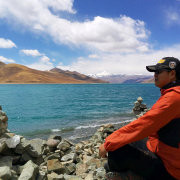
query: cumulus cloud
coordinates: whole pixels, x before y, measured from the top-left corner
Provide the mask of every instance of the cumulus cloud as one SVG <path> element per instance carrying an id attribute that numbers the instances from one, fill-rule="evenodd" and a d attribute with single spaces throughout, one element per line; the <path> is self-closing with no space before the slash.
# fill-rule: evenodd
<path id="1" fill-rule="evenodd" d="M 22 49 L 24 50 L 20 50 L 20 52 L 28 56 L 39 57 L 39 60 L 38 58 L 37 62 L 30 64 L 26 65 L 29 67 L 33 69 L 42 70 L 49 70 L 53 68 L 53 66 L 54 68 L 53 63 L 50 62 L 50 58 L 44 54 L 40 53 L 39 51 L 35 49 L 34 50 Z"/>
<path id="2" fill-rule="evenodd" d="M 52 37 L 55 42 L 71 46 L 84 47 L 88 48 L 93 51 L 112 52 L 145 52 L 149 50 L 149 45 L 147 41 L 149 33 L 145 26 L 144 22 L 139 20 L 135 20 L 129 17 L 125 16 L 121 16 L 115 19 L 109 18 L 105 18 L 98 16 L 91 20 L 86 20 L 83 22 L 74 22 L 63 18 L 54 13 L 51 9 L 55 11 L 66 11 L 70 13 L 76 12 L 72 8 L 73 4 L 73 0 L 31 0 L 22 1 L 20 0 L 0 0 L 0 18 L 4 18 L 14 23 L 20 24 L 30 30 L 35 32 L 37 31 L 46 34 L 51 37 Z"/>
<path id="3" fill-rule="evenodd" d="M 5 58 L 7 57 L 0 56 L 0 61 L 6 63 L 14 63 L 15 61 L 16 60 Z"/>
<path id="4" fill-rule="evenodd" d="M 66 66 L 61 63 L 57 67 L 65 70 L 76 71 L 89 75 L 87 74 L 140 74 L 145 74 L 149 75 L 152 74 L 147 71 L 145 67 L 148 65 L 152 65 L 157 63 L 161 58 L 168 56 L 173 56 L 179 58 L 180 58 L 180 44 L 177 44 L 172 47 L 168 48 L 165 48 L 161 50 L 153 50 L 147 53 L 141 53 L 121 54 L 120 53 L 108 54 L 106 53 L 98 55 L 95 61 L 92 61 L 91 57 L 83 58 L 82 57 L 78 59 L 70 65 Z"/>
<path id="5" fill-rule="evenodd" d="M 74 10 L 73 9 L 73 4 L 74 0 L 41 0 L 41 1 L 44 5 L 46 8 L 52 7 L 51 8 L 55 11 L 66 11 L 70 13 L 74 13 L 73 14 L 77 12 Z"/>
<path id="6" fill-rule="evenodd" d="M 15 43 L 8 39 L 0 38 L 0 48 L 11 48 L 16 47 Z"/>
<path id="7" fill-rule="evenodd" d="M 54 68 L 53 63 L 51 63 L 49 58 L 48 57 L 44 55 L 45 56 L 43 56 L 36 62 L 32 64 L 28 65 L 27 66 L 33 69 L 42 70 L 49 70 L 53 68 Z"/>
<path id="8" fill-rule="evenodd" d="M 41 60 L 43 62 L 49 62 L 50 59 L 48 58 L 50 57 L 45 56 L 41 57 L 40 61 Z"/>
<path id="9" fill-rule="evenodd" d="M 20 50 L 20 52 L 28 56 L 33 56 L 34 57 L 41 56 L 44 54 L 41 54 L 38 50 L 34 50 L 30 49 L 32 50 L 24 49 L 22 50 Z"/>
<path id="10" fill-rule="evenodd" d="M 29 65 L 26 65 L 30 68 L 44 71 L 47 70 L 49 70 L 55 67 L 53 65 L 52 63 L 46 64 L 48 63 L 44 63 L 40 61 Z"/>

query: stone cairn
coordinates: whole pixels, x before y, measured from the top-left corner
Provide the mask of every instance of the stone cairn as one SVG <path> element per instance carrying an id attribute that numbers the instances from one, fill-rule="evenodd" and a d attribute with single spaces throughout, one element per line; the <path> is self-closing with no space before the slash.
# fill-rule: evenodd
<path id="1" fill-rule="evenodd" d="M 104 163 L 108 160 L 99 158 L 99 146 L 103 143 L 105 138 L 117 129 L 112 124 L 104 125 L 98 129 L 94 135 L 89 139 L 75 144 L 65 139 L 58 135 L 50 136 L 48 140 L 43 140 L 38 138 L 30 140 L 28 140 L 22 136 L 20 136 L 10 132 L 7 128 L 7 122 L 8 118 L 1 108 L 0 113 L 0 180 L 105 180 L 105 174 Z M 123 175 L 118 179 L 127 180 L 129 179 L 134 180 L 138 180 L 142 179 L 135 175 L 131 175 L 131 178 L 127 178 L 130 173 Z"/>
<path id="2" fill-rule="evenodd" d="M 8 132 L 7 131 L 8 123 L 7 125 L 8 118 L 6 114 L 2 111 L 2 107 L 0 105 L 0 136 L 4 133 Z"/>
<path id="3" fill-rule="evenodd" d="M 142 97 L 138 97 L 137 99 L 138 100 L 134 102 L 133 112 L 136 116 L 136 118 L 138 118 L 144 114 L 148 111 L 148 109 L 146 105 L 147 104 L 142 104 L 143 100 Z"/>

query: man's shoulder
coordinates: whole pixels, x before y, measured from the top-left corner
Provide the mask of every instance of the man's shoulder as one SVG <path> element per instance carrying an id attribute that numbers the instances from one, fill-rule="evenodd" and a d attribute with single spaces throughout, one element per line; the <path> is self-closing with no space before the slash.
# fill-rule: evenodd
<path id="1" fill-rule="evenodd" d="M 174 91 L 175 90 L 170 90 L 167 92 L 158 99 L 156 103 L 152 106 L 152 109 L 162 109 L 166 108 L 170 106 L 178 106 L 179 108 L 180 104 L 180 92 Z"/>

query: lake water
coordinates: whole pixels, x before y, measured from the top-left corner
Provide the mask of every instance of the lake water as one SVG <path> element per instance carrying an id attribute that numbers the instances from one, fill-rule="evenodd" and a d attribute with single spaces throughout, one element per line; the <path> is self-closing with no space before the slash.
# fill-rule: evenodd
<path id="1" fill-rule="evenodd" d="M 91 136 L 98 127 L 103 124 L 112 123 L 118 124 L 130 120 L 135 117 L 132 113 L 132 109 L 137 97 L 141 96 L 148 108 L 152 106 L 160 96 L 160 91 L 152 84 L 10 84 L 6 85 L 0 85 L 0 104 L 7 115 L 9 119 L 8 122 L 8 129 L 12 132 L 25 136 L 27 138 L 32 138 L 39 137 L 45 139 L 50 135 L 55 133 L 69 139 L 74 140 L 85 137 Z"/>

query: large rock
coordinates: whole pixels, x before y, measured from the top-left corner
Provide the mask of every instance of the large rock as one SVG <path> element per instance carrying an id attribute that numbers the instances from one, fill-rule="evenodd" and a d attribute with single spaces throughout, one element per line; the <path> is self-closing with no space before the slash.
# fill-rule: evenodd
<path id="1" fill-rule="evenodd" d="M 46 172 L 39 170 L 39 171 L 38 175 L 37 180 L 46 180 L 47 179 L 46 176 L 47 176 Z"/>
<path id="2" fill-rule="evenodd" d="M 33 139 L 29 141 L 29 142 L 31 146 L 31 148 L 28 148 L 27 151 L 31 156 L 36 158 L 37 157 L 41 156 L 42 151 L 43 147 L 43 146 L 45 143 L 45 141 L 41 139 L 37 138 L 35 139 Z"/>
<path id="3" fill-rule="evenodd" d="M 59 160 L 60 159 L 51 159 L 53 160 L 48 160 L 47 163 L 48 172 L 54 171 L 55 172 L 59 174 L 64 174 L 66 172 L 66 168 L 65 167 Z"/>
<path id="4" fill-rule="evenodd" d="M 28 140 L 24 138 L 23 137 L 20 141 L 20 143 L 16 146 L 15 151 L 17 154 L 23 154 L 27 149 L 31 148 L 31 146 L 29 140 Z"/>
<path id="5" fill-rule="evenodd" d="M 32 157 L 26 152 L 24 152 L 21 157 L 20 160 L 20 162 L 24 164 L 25 163 L 29 161 L 30 160 L 32 160 Z"/>
<path id="6" fill-rule="evenodd" d="M 54 139 L 48 139 L 47 144 L 49 148 L 56 148 L 57 146 L 60 142 L 60 140 Z"/>
<path id="7" fill-rule="evenodd" d="M 68 175 L 65 174 L 64 177 L 65 180 L 82 180 L 82 178 L 80 176 Z"/>
<path id="8" fill-rule="evenodd" d="M 14 170 L 19 177 L 22 172 L 24 168 L 23 166 L 18 165 L 14 165 L 12 168 L 13 172 Z"/>
<path id="9" fill-rule="evenodd" d="M 97 168 L 102 167 L 103 167 L 105 163 L 107 160 L 106 159 L 102 159 L 92 158 L 92 159 L 86 162 L 86 163 L 89 167 L 91 165 L 96 165 Z"/>
<path id="10" fill-rule="evenodd" d="M 96 177 L 100 178 L 98 179 L 103 179 L 104 178 L 106 173 L 104 167 L 99 167 L 99 168 L 95 170 L 96 174 Z"/>
<path id="11" fill-rule="evenodd" d="M 86 164 L 93 159 L 95 159 L 91 156 L 85 155 L 83 155 L 83 163 Z"/>
<path id="12" fill-rule="evenodd" d="M 66 169 L 66 174 L 68 174 L 69 175 L 74 173 L 76 169 L 76 165 L 73 163 L 68 163 L 65 165 Z"/>
<path id="13" fill-rule="evenodd" d="M 83 163 L 78 163 L 76 166 L 76 175 L 80 175 L 79 176 L 83 174 L 84 173 L 86 173 L 88 168 L 88 165 Z"/>
<path id="14" fill-rule="evenodd" d="M 64 152 L 70 149 L 71 145 L 68 141 L 64 140 L 63 140 L 58 144 L 57 149 L 58 149 Z"/>
<path id="15" fill-rule="evenodd" d="M 7 146 L 6 141 L 7 138 L 1 138 L 0 141 L 0 153 L 4 151 L 5 150 Z"/>
<path id="16" fill-rule="evenodd" d="M 50 148 L 56 148 L 59 143 L 61 142 L 62 138 L 61 136 L 53 135 L 51 135 L 47 141 L 47 143 L 46 143 L 49 147 Z"/>
<path id="17" fill-rule="evenodd" d="M 41 180 L 47 180 L 47 175 L 48 171 L 47 170 L 47 166 L 41 165 L 40 164 L 39 169 L 38 178 L 36 179 Z"/>
<path id="18" fill-rule="evenodd" d="M 6 141 L 6 145 L 7 143 L 8 148 L 15 148 L 20 142 L 20 136 L 18 135 L 13 135 L 15 136 L 8 138 Z"/>
<path id="19" fill-rule="evenodd" d="M 60 174 L 62 175 L 55 174 L 57 173 L 52 172 L 52 173 L 47 175 L 47 179 L 50 180 L 65 180 L 64 175 Z"/>
<path id="20" fill-rule="evenodd" d="M 61 157 L 59 153 L 53 153 L 51 154 L 50 154 L 46 156 L 45 155 L 44 161 L 46 161 L 54 159 L 60 159 L 60 157 Z"/>
<path id="21" fill-rule="evenodd" d="M 62 162 L 64 162 L 72 160 L 73 162 L 76 161 L 76 157 L 77 157 L 76 153 L 69 153 L 71 154 L 64 155 L 61 159 Z"/>
<path id="22" fill-rule="evenodd" d="M 24 168 L 18 180 L 35 180 L 37 176 L 38 170 L 38 166 L 31 161 L 28 161 L 24 166 Z"/>
<path id="23" fill-rule="evenodd" d="M 47 146 L 49 145 L 45 144 L 43 146 L 42 155 L 45 156 L 51 152 L 51 149 Z"/>
<path id="24" fill-rule="evenodd" d="M 85 178 L 85 180 L 94 180 L 94 177 L 92 173 L 88 173 L 88 174 Z"/>
<path id="25" fill-rule="evenodd" d="M 19 154 L 22 154 L 21 159 L 21 163 L 24 163 L 30 160 L 31 160 L 35 163 L 39 165 L 43 162 L 42 154 L 41 154 L 43 146 L 43 145 L 45 142 L 44 140 L 40 139 L 27 140 L 25 138 L 21 139 L 20 145 L 19 143 L 15 149 L 15 152 Z"/>
<path id="26" fill-rule="evenodd" d="M 11 172 L 10 167 L 6 166 L 2 166 L 4 167 L 0 167 L 0 179 L 4 180 L 8 180 L 11 179 Z"/>
<path id="27" fill-rule="evenodd" d="M 0 157 L 0 167 L 7 166 L 11 168 L 12 166 L 13 157 L 9 156 L 4 156 Z"/>
<path id="28" fill-rule="evenodd" d="M 23 153 L 27 154 L 28 152 L 29 156 L 30 156 L 34 158 L 37 158 L 41 156 L 43 146 L 45 142 L 44 140 L 38 138 L 36 139 L 28 140 L 24 138 L 22 138 L 19 144 L 16 146 L 15 151 L 16 153 L 21 154 L 25 154 Z"/>

